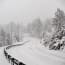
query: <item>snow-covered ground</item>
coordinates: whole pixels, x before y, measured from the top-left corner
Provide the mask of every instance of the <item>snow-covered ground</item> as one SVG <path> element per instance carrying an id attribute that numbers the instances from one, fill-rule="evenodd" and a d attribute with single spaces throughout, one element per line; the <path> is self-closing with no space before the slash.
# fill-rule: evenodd
<path id="1" fill-rule="evenodd" d="M 0 65 L 12 65 L 10 64 L 9 64 L 4 55 L 3 52 L 4 47 L 1 47 L 0 50 Z"/>
<path id="2" fill-rule="evenodd" d="M 8 50 L 8 54 L 9 53 L 14 57 L 18 59 L 22 62 L 23 62 L 27 65 L 65 65 L 65 53 L 64 52 L 56 51 L 52 51 L 47 49 L 42 46 L 41 47 L 40 40 L 32 37 L 24 37 L 24 40 L 29 40 L 29 42 L 28 42 L 22 46 L 16 47 L 14 47 Z"/>
<path id="3" fill-rule="evenodd" d="M 24 36 L 23 42 L 15 43 L 17 44 L 22 43 L 26 41 L 28 41 L 28 42 L 21 46 L 13 47 L 8 50 L 8 54 L 9 53 L 14 57 L 20 61 L 26 64 L 27 65 L 65 65 L 65 51 L 61 52 L 63 51 L 55 51 L 49 50 L 44 47 L 40 44 L 40 39 L 34 38 L 35 37 L 30 37 L 26 36 L 25 38 Z M 3 53 L 3 51 L 4 47 L 0 48 L 0 65 L 10 65 L 6 59 Z"/>

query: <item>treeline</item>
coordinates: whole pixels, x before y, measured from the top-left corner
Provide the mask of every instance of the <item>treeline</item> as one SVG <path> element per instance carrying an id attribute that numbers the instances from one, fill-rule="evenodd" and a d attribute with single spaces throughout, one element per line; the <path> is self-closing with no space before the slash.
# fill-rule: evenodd
<path id="1" fill-rule="evenodd" d="M 50 40 L 55 34 L 59 32 L 59 29 L 60 31 L 62 27 L 65 26 L 65 15 L 64 11 L 59 8 L 56 9 L 58 10 L 54 13 L 54 17 L 49 19 L 49 18 L 44 21 L 43 21 L 39 18 L 38 18 L 34 20 L 30 23 L 28 24 L 26 28 L 27 28 L 27 32 L 30 33 L 31 36 L 42 38 L 49 39 Z"/>
<path id="2" fill-rule="evenodd" d="M 23 24 L 16 24 L 13 22 L 10 23 L 5 25 L 1 25 L 0 28 L 0 48 L 1 46 L 10 45 L 16 42 L 22 41 L 23 34 L 24 28 Z"/>
<path id="3" fill-rule="evenodd" d="M 41 20 L 39 19 L 41 18 L 38 18 L 32 21 L 32 22 L 27 25 L 27 30 L 30 35 L 36 37 L 40 38 L 43 30 L 43 25 Z"/>
<path id="4" fill-rule="evenodd" d="M 27 24 L 27 26 L 22 25 L 24 24 L 17 24 L 13 22 L 11 22 L 8 24 L 2 25 L 4 26 L 0 25 L 0 48 L 2 46 L 9 45 L 13 44 L 13 43 L 22 41 L 22 40 L 24 33 L 29 34 L 31 36 L 38 37 L 36 38 L 41 38 L 43 34 L 43 32 L 47 31 L 48 26 L 49 27 L 48 22 L 45 22 L 45 23 L 40 20 L 42 19 L 38 18 L 36 19 L 35 19 L 31 22 Z M 48 19 L 47 21 L 49 21 Z M 49 30 L 50 30 L 51 29 L 49 29 Z"/>
<path id="5" fill-rule="evenodd" d="M 27 30 L 30 35 L 38 38 L 42 38 L 43 39 L 43 43 L 42 44 L 46 47 L 48 47 L 52 49 L 58 50 L 62 48 L 62 50 L 65 46 L 65 15 L 64 11 L 59 8 L 56 9 L 58 10 L 54 13 L 54 17 L 50 18 L 51 19 L 46 19 L 44 22 L 40 20 L 42 19 L 38 18 L 34 20 L 32 21 L 34 22 L 29 23 L 27 27 Z"/>
<path id="6" fill-rule="evenodd" d="M 48 31 L 49 33 L 53 31 L 54 27 L 53 29 L 51 23 L 52 25 L 51 21 L 53 21 L 51 19 L 47 19 L 44 21 L 43 21 L 39 18 L 36 19 L 32 21 L 32 22 L 27 25 L 27 31 L 30 35 L 35 37 L 40 38 L 44 37 L 44 36 Z"/>
<path id="7" fill-rule="evenodd" d="M 63 10 L 62 12 L 62 10 L 58 8 L 54 15 L 55 15 L 53 18 L 47 19 L 44 21 L 43 21 L 39 18 L 35 19 L 31 22 L 27 24 L 27 26 L 22 25 L 24 24 L 17 24 L 13 22 L 10 23 L 2 26 L 0 24 L 0 47 L 6 45 L 11 45 L 12 43 L 21 41 L 23 37 L 23 33 L 27 33 L 31 36 L 38 37 L 36 38 L 41 38 L 45 39 L 46 42 L 49 42 L 49 40 L 52 40 L 50 39 L 56 35 L 59 35 L 55 33 L 59 33 L 57 32 L 62 29 L 61 28 L 64 24 L 65 26 L 65 14 Z M 49 46 L 49 43 L 48 44 Z"/>

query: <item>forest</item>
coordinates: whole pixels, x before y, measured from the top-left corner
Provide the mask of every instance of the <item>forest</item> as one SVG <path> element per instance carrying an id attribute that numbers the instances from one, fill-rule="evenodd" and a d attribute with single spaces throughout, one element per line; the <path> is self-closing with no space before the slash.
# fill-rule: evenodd
<path id="1" fill-rule="evenodd" d="M 54 17 L 50 18 L 51 19 L 47 18 L 47 19 L 43 21 L 39 18 L 34 19 L 33 21 L 29 23 L 25 26 L 21 23 L 22 24 L 16 24 L 15 22 L 11 22 L 7 24 L 3 25 L 0 25 L 0 47 L 13 44 L 13 43 L 22 41 L 24 36 L 24 34 L 29 34 L 29 35 L 40 39 L 44 39 L 43 40 L 42 44 L 46 47 L 47 46 L 49 46 L 50 49 L 55 49 L 54 45 L 57 45 L 59 43 L 54 43 L 58 40 L 61 42 L 65 42 L 63 41 L 62 41 L 65 37 L 65 15 L 64 11 L 59 8 L 56 9 L 58 10 L 54 13 Z M 56 41 L 54 41 L 55 39 Z"/>

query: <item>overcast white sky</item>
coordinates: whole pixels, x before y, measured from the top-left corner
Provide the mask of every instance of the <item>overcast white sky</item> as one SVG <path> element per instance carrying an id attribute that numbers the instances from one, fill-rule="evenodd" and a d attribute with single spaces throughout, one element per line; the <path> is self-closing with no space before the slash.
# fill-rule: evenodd
<path id="1" fill-rule="evenodd" d="M 49 17 L 49 18 L 52 17 L 52 16 L 56 10 L 57 7 L 58 9 L 58 7 L 64 10 L 65 10 L 64 8 L 65 4 L 64 6 L 65 2 L 64 0 L 0 0 L 0 24 L 3 24 L 8 23 L 12 21 L 17 22 L 23 22 L 27 24 L 29 22 L 36 18 L 40 18 L 39 17 L 43 20 L 44 20 Z"/>

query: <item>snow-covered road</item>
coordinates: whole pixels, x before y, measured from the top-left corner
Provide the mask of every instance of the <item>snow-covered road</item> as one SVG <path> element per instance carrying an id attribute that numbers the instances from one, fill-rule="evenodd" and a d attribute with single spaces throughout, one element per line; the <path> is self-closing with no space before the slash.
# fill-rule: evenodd
<path id="1" fill-rule="evenodd" d="M 42 46 L 41 47 L 40 41 L 41 40 L 33 37 L 27 37 L 29 36 L 25 37 L 24 36 L 23 42 L 15 43 L 16 44 L 22 43 L 26 41 L 30 41 L 21 46 L 13 47 L 8 50 L 8 54 L 9 52 L 10 54 L 11 55 L 20 61 L 26 64 L 27 65 L 65 65 L 65 51 L 61 52 L 57 51 L 53 51 L 49 50 Z M 0 48 L 0 65 L 10 65 L 6 59 L 3 53 L 3 51 L 4 47 Z"/>
<path id="2" fill-rule="evenodd" d="M 30 41 L 22 46 L 16 47 L 14 47 L 8 50 L 8 54 L 9 53 L 14 57 L 18 59 L 22 62 L 23 62 L 27 65 L 65 65 L 65 58 L 58 56 L 57 56 L 52 53 L 52 54 L 48 51 L 47 50 L 47 49 L 41 47 L 40 42 L 40 40 L 35 38 L 27 37 L 29 38 L 23 38 L 29 40 L 30 40 Z M 55 51 L 54 53 L 56 53 Z M 60 52 L 60 54 L 61 54 L 61 53 Z"/>

